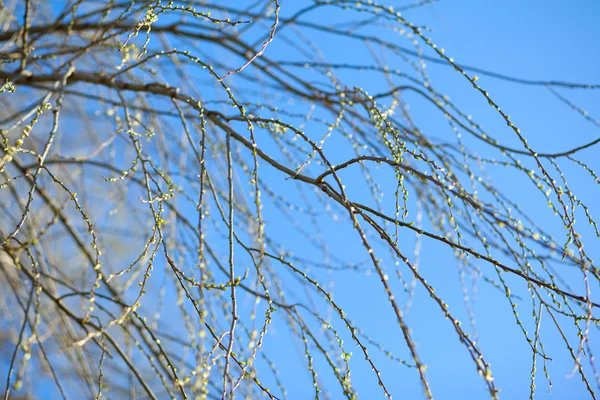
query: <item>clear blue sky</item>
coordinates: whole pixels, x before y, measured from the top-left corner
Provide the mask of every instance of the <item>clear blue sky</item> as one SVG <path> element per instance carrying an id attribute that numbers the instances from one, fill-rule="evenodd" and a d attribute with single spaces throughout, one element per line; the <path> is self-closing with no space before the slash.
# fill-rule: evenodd
<path id="1" fill-rule="evenodd" d="M 458 63 L 522 79 L 600 83 L 600 1 L 444 0 L 402 12 L 407 21 L 432 29 L 424 33 Z M 480 84 L 509 116 L 538 153 L 553 152 L 583 144 L 599 136 L 598 128 L 553 96 L 545 87 L 518 84 L 476 73 Z M 406 316 L 436 399 L 480 399 L 489 397 L 481 378 L 449 322 L 445 320 L 436 305 L 422 289 L 418 289 Z M 505 294 L 480 278 L 474 287 L 470 276 L 466 281 L 477 328 L 478 342 L 492 368 L 502 399 L 528 399 L 532 353 L 516 323 Z M 331 292 L 350 320 L 398 358 L 412 362 L 400 330 L 375 273 L 367 262 L 355 271 L 335 271 L 330 275 L 326 269 L 312 268 L 307 272 Z M 426 62 L 433 86 L 485 127 L 486 131 L 504 144 L 521 149 L 522 145 L 512 130 L 463 77 L 447 65 Z M 278 311 L 263 346 L 276 368 L 291 400 L 315 398 L 301 343 L 291 336 L 282 311 Z M 449 248 L 431 240 L 422 239 L 419 269 L 468 332 L 472 332 L 463 300 L 457 262 Z M 590 397 L 576 372 L 570 377 L 574 364 L 547 314 L 541 324 L 545 350 L 553 360 L 547 364 L 553 385 L 550 395 L 540 359 L 536 376 L 537 399 L 585 399 Z M 562 243 L 564 236 L 560 220 L 551 214 L 544 199 L 522 175 L 508 169 L 487 165 L 484 169 L 498 187 Z M 333 207 L 331 214 L 323 213 L 319 222 L 334 262 L 363 263 L 368 258 L 343 210 Z M 333 310 L 313 290 L 312 295 L 327 319 L 330 315 L 351 356 L 352 380 L 363 400 L 384 398 L 374 375 Z M 371 346 L 369 351 L 394 399 L 422 399 L 423 389 L 415 369 L 405 367 Z M 303 34 L 317 44 L 326 62 L 373 65 L 373 58 L 367 45 L 303 28 Z M 430 136 L 453 142 L 457 139 L 440 112 L 412 93 L 403 96 L 417 125 Z M 317 254 L 305 235 L 293 230 L 277 210 L 264 207 L 268 234 L 291 247 L 297 257 L 314 259 Z M 593 215 L 600 215 L 600 189 L 582 169 L 566 163 L 563 167 L 572 190 L 589 206 Z M 366 72 L 336 70 L 345 87 L 358 86 L 372 94 L 385 90 L 385 82 Z M 557 89 L 560 94 L 600 119 L 600 91 Z M 302 203 L 293 180 L 285 180 L 263 162 L 260 175 L 293 203 Z M 515 300 L 526 330 L 532 332 L 531 305 L 525 285 L 507 275 L 507 280 L 523 300 Z M 286 61 L 305 61 L 278 35 L 265 51 L 265 58 Z M 359 16 L 324 7 L 299 19 L 332 25 Z M 383 168 L 373 175 L 384 190 L 382 205 L 387 210 L 393 209 L 394 177 Z M 342 395 L 323 357 L 314 357 L 324 389 L 333 388 L 329 398 L 336 400 Z M 380 245 L 377 249 L 402 307 L 408 300 L 395 276 L 393 260 Z M 348 144 L 334 134 L 323 147 L 334 163 L 348 158 Z M 342 172 L 352 198 L 372 202 L 361 179 L 350 172 Z M 588 253 L 600 260 L 600 244 L 578 213 Z M 388 61 L 389 68 L 410 71 L 402 58 L 372 44 L 371 50 Z M 365 27 L 358 31 L 365 34 L 376 32 L 387 40 L 392 38 L 401 46 L 411 48 L 410 42 L 395 31 Z M 479 141 L 465 136 L 465 143 L 481 156 L 502 159 L 500 154 Z M 289 16 L 312 2 L 305 0 L 281 0 L 281 16 Z M 290 300 L 306 300 L 304 288 L 286 273 Z M 305 112 L 309 106 L 296 99 L 293 104 L 285 97 L 268 101 L 292 111 Z M 579 153 L 578 158 L 600 171 L 599 147 Z M 415 234 L 402 229 L 399 238 L 402 250 L 412 258 Z M 560 272 L 573 284 L 573 292 L 583 294 L 580 272 L 572 268 Z M 314 138 L 323 136 L 323 125 L 307 123 L 306 132 Z M 162 266 L 156 266 L 153 276 L 157 288 L 163 283 Z M 240 296 L 240 308 L 246 313 L 251 307 L 253 298 Z M 413 195 L 409 199 L 409 222 L 416 219 L 416 207 Z M 263 363 L 256 363 L 268 375 L 260 380 L 278 392 Z M 478 265 L 485 276 L 495 277 L 492 266 L 483 262 Z M 599 353 L 599 330 L 592 326 L 591 341 Z M 298 221 L 309 233 L 313 233 L 308 216 L 300 216 Z M 163 302 L 175 309 L 176 294 L 170 291 Z M 168 331 L 171 318 L 166 311 L 158 325 Z M 382 3 L 399 9 L 408 3 L 395 0 Z M 239 255 L 239 271 L 249 263 Z M 232 0 L 235 7 L 255 1 Z M 227 80 L 236 92 L 236 75 Z M 574 328 L 565 325 L 565 332 L 573 338 Z M 250 93 L 248 100 L 268 102 Z M 151 317 L 154 304 L 148 304 L 147 314 Z M 429 48 L 424 54 L 437 57 Z M 296 70 L 310 77 L 310 71 Z M 311 327 L 318 331 L 320 327 L 316 322 Z M 600 390 L 592 380 L 592 388 Z"/>
<path id="2" fill-rule="evenodd" d="M 594 1 L 572 2 L 477 1 L 446 0 L 405 12 L 403 16 L 417 25 L 425 25 L 434 31 L 425 33 L 460 64 L 473 66 L 515 77 L 534 80 L 560 80 L 587 83 L 600 83 L 599 3 Z M 481 85 L 521 129 L 537 152 L 549 152 L 574 147 L 598 136 L 598 129 L 560 102 L 543 86 L 525 86 L 477 74 Z M 419 292 L 407 316 L 421 356 L 429 368 L 428 373 L 437 399 L 479 399 L 487 397 L 482 381 L 450 326 L 423 292 Z M 523 399 L 529 396 L 531 352 L 515 322 L 504 294 L 480 280 L 474 310 L 481 346 L 492 365 L 502 399 Z M 390 308 L 383 297 L 378 278 L 358 273 L 335 274 L 335 298 L 348 310 L 348 314 L 374 338 L 400 357 L 410 359 Z M 515 135 L 479 94 L 474 92 L 467 81 L 449 67 L 428 63 L 428 71 L 437 90 L 448 95 L 502 143 L 521 146 Z M 550 395 L 539 364 L 537 376 L 537 398 L 566 399 L 581 399 L 589 397 L 578 375 L 567 378 L 574 366 L 550 319 L 546 317 L 542 324 L 544 344 L 553 360 L 548 365 L 553 385 Z M 421 269 L 467 326 L 468 320 L 462 302 L 455 259 L 450 251 L 424 239 Z M 488 170 L 495 183 L 561 240 L 563 235 L 559 222 L 545 207 L 545 202 L 523 178 L 501 168 Z M 405 399 L 421 398 L 422 392 L 415 369 L 408 369 L 388 360 L 375 351 L 371 354 L 382 368 L 382 375 L 396 398 Z M 292 399 L 312 398 L 312 391 L 303 361 L 291 360 L 283 348 L 290 345 L 287 337 L 277 338 L 276 331 L 268 347 L 282 354 L 278 361 L 280 374 L 296 382 L 289 389 Z M 333 36 L 316 33 L 311 37 L 318 44 L 328 62 L 367 64 L 373 62 L 364 46 L 347 47 Z M 451 134 L 442 117 L 415 97 L 410 109 L 417 122 L 438 137 Z M 371 372 L 356 348 L 350 344 L 355 358 L 353 380 L 366 399 L 382 397 Z M 582 171 L 568 167 L 569 184 L 598 212 L 599 190 Z M 325 228 L 333 251 L 341 251 L 348 260 L 365 258 L 361 248 L 339 230 Z M 598 91 L 558 90 L 593 115 L 600 116 Z M 367 74 L 348 72 L 343 75 L 346 86 L 358 85 L 371 93 L 377 93 L 380 82 L 369 81 Z M 266 54 L 277 59 L 286 59 L 286 45 L 275 41 Z M 336 21 L 335 12 L 307 16 L 305 20 Z M 517 308 L 529 324 L 532 306 L 525 300 Z M 596 149 L 581 154 L 581 158 L 598 168 Z M 484 156 L 499 156 L 476 141 L 470 145 Z M 600 254 L 597 241 L 590 240 L 587 250 L 596 258 Z M 405 235 L 406 249 L 410 249 L 412 235 Z M 301 6 L 288 0 L 281 8 Z M 398 37 L 398 44 L 409 47 L 408 40 Z M 480 264 L 485 273 L 493 272 L 490 265 Z M 394 1 L 389 3 L 397 8 L 407 3 Z M 593 330 L 592 337 L 598 340 L 598 330 Z M 591 235 L 583 223 L 581 230 Z M 393 191 L 385 194 L 392 199 Z"/>

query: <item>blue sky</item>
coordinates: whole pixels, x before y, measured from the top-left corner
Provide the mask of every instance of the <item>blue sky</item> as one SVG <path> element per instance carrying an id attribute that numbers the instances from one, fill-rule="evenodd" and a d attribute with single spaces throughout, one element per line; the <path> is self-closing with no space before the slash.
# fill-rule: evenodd
<path id="1" fill-rule="evenodd" d="M 458 63 L 520 78 L 535 80 L 558 80 L 596 84 L 600 79 L 598 67 L 600 48 L 597 41 L 600 31 L 596 19 L 600 12 L 600 4 L 590 1 L 567 5 L 563 2 L 481 1 L 453 1 L 447 0 L 405 12 L 404 17 L 413 23 L 431 28 L 426 34 Z M 525 86 L 475 73 L 480 76 L 480 84 L 520 128 L 536 152 L 551 152 L 574 147 L 598 137 L 597 128 L 556 99 L 544 86 Z M 419 293 L 407 317 L 423 360 L 429 366 L 428 375 L 437 399 L 478 399 L 486 397 L 485 387 L 451 328 L 425 294 Z M 479 280 L 477 300 L 473 306 L 481 345 L 492 366 L 502 399 L 520 399 L 529 397 L 531 352 L 515 322 L 504 294 Z M 336 275 L 334 292 L 337 300 L 347 308 L 352 318 L 370 334 L 400 357 L 409 358 L 398 328 L 386 303 L 376 276 L 362 277 L 349 273 Z M 522 146 L 515 135 L 481 95 L 473 90 L 468 82 L 451 68 L 428 62 L 428 71 L 437 90 L 447 95 L 505 145 Z M 553 386 L 550 394 L 539 365 L 536 398 L 569 399 L 590 397 L 577 374 L 569 376 L 574 365 L 548 317 L 542 324 L 545 345 L 554 360 L 548 364 Z M 466 324 L 468 320 L 462 305 L 456 262 L 449 250 L 424 239 L 421 266 L 427 277 Z M 495 183 L 552 233 L 562 237 L 561 224 L 545 207 L 545 202 L 522 177 L 499 167 L 486 170 L 493 178 Z M 415 370 L 407 369 L 377 354 L 374 358 L 382 365 L 382 375 L 397 398 L 419 398 L 422 392 Z M 314 38 L 327 61 L 365 64 L 371 61 L 364 46 L 344 46 L 330 36 L 315 32 Z M 598 189 L 582 170 L 566 165 L 569 184 L 593 208 L 597 209 Z M 410 109 L 419 126 L 429 129 L 438 137 L 449 133 L 449 129 L 439 130 L 443 119 L 415 97 Z M 297 385 L 290 390 L 294 399 L 310 398 L 312 392 L 301 365 L 290 360 L 281 365 L 280 373 L 297 376 Z M 381 393 L 369 368 L 357 361 L 352 380 L 367 398 L 379 398 Z M 600 113 L 597 91 L 558 90 L 593 116 Z M 348 246 L 347 237 L 332 227 L 329 238 L 331 248 L 343 251 L 347 258 L 358 248 L 357 258 L 364 259 L 359 247 Z M 370 93 L 377 92 L 378 83 L 356 73 L 348 72 L 343 75 L 345 85 L 359 85 Z M 597 149 L 580 153 L 581 159 L 597 167 Z M 472 142 L 471 146 L 482 156 L 499 155 L 480 143 Z M 268 53 L 284 59 L 285 45 L 274 42 Z M 531 305 L 525 301 L 517 307 L 527 323 L 531 313 Z M 591 235 L 587 250 L 598 256 L 598 244 Z M 335 21 L 336 15 L 323 13 L 310 18 Z M 580 228 L 588 234 L 592 234 L 583 223 Z M 398 39 L 398 44 L 406 46 L 407 40 Z M 491 265 L 482 265 L 482 269 L 490 272 Z M 277 341 L 269 344 L 274 350 L 279 345 Z M 411 244 L 411 235 L 405 235 L 405 240 Z M 389 2 L 397 8 L 404 3 Z M 578 278 L 570 272 L 565 273 L 572 278 Z M 362 357 L 354 350 L 357 360 Z M 284 366 L 292 368 L 291 374 Z"/>
<path id="2" fill-rule="evenodd" d="M 429 29 L 423 32 L 459 64 L 527 80 L 550 80 L 600 84 L 599 1 L 561 2 L 443 0 L 403 12 L 404 19 Z M 380 282 L 345 211 L 334 205 L 329 210 L 311 188 L 306 191 L 307 203 L 319 209 L 319 237 L 308 214 L 290 212 L 302 230 L 297 230 L 265 195 L 266 232 L 300 258 L 360 266 L 354 270 L 331 271 L 299 262 L 294 263 L 329 291 L 354 325 L 364 330 L 363 341 L 376 343 L 411 365 L 412 359 Z M 560 101 L 543 85 L 519 84 L 468 70 L 518 127 L 536 152 L 543 153 L 572 148 L 598 138 L 598 127 Z M 532 355 L 504 292 L 466 270 L 466 288 L 476 327 L 476 340 L 491 365 L 502 400 L 528 398 Z M 436 399 L 479 399 L 488 397 L 485 385 L 451 325 L 425 291 L 418 285 L 405 315 Z M 482 95 L 449 65 L 426 61 L 433 88 L 447 96 L 502 144 L 521 149 L 522 143 Z M 291 335 L 284 311 L 277 311 L 262 346 L 273 362 L 291 400 L 315 397 L 302 343 Z M 449 247 L 422 237 L 419 270 L 469 333 L 473 333 L 461 283 L 461 266 Z M 313 302 L 326 320 L 332 322 L 351 358 L 352 381 L 363 399 L 383 398 L 376 377 L 335 312 L 317 291 L 301 283 L 280 264 L 272 266 L 282 278 L 289 301 Z M 552 359 L 547 365 L 553 385 L 550 392 L 538 357 L 536 398 L 543 399 L 582 399 L 590 397 L 577 374 L 571 374 L 574 365 L 549 315 L 542 317 L 541 330 L 546 351 Z M 509 168 L 485 164 L 484 175 L 561 243 L 565 240 L 562 224 L 546 205 L 546 200 L 523 175 Z M 350 41 L 323 32 L 302 28 L 303 35 L 317 45 L 327 63 L 374 65 L 373 53 L 391 68 L 415 75 L 403 58 L 373 43 Z M 387 357 L 372 344 L 368 353 L 381 372 L 382 379 L 396 399 L 422 398 L 423 391 L 416 370 Z M 235 75 L 225 81 L 240 98 L 306 114 L 312 104 L 260 86 L 264 81 L 248 82 Z M 456 142 L 456 136 L 441 112 L 413 92 L 402 93 L 416 125 L 426 134 L 441 141 Z M 185 333 L 179 319 L 176 294 L 165 275 L 170 271 L 158 260 L 149 288 L 167 288 L 157 326 L 174 334 Z M 600 189 L 586 171 L 572 163 L 560 162 L 571 188 L 595 216 L 600 212 Z M 262 162 L 259 176 L 278 194 L 294 204 L 306 205 L 296 183 Z M 339 69 L 334 72 L 346 88 L 360 87 L 372 95 L 387 90 L 382 77 L 366 71 Z M 516 307 L 527 331 L 534 332 L 528 290 L 519 278 L 503 275 L 513 291 Z M 558 93 L 593 116 L 600 117 L 599 90 L 556 89 Z M 394 172 L 383 168 L 372 168 L 373 181 L 380 185 L 381 207 L 393 215 L 395 183 Z M 401 308 L 410 300 L 396 276 L 395 259 L 381 243 L 374 245 Z M 352 199 L 372 205 L 374 201 L 357 168 L 339 172 Z M 333 26 L 362 15 L 326 6 L 299 19 Z M 321 384 L 331 399 L 343 398 L 326 360 L 312 347 L 311 351 Z M 306 61 L 303 55 L 291 48 L 282 36 L 276 36 L 263 56 L 278 61 Z M 323 147 L 333 164 L 347 160 L 352 148 L 336 129 Z M 204 84 L 215 80 L 197 69 L 197 81 L 184 83 L 183 90 L 198 89 L 211 108 L 210 101 L 227 99 L 225 94 Z M 392 24 L 376 28 L 364 27 L 356 32 L 390 40 L 410 50 L 415 48 Z M 599 243 L 583 214 L 578 214 L 578 229 L 592 258 L 600 257 Z M 95 193 L 97 207 L 89 212 L 108 226 L 122 224 L 128 216 L 107 216 L 113 205 L 100 202 L 104 193 Z M 480 157 L 504 160 L 500 152 L 462 132 L 464 144 Z M 413 250 L 418 240 L 414 233 L 405 229 L 399 232 L 400 249 L 414 262 Z M 576 293 L 583 294 L 581 274 L 576 268 L 557 266 Z M 281 0 L 281 16 L 289 16 L 312 2 L 301 0 Z M 242 60 L 208 43 L 203 49 L 207 54 L 223 54 L 223 61 L 239 66 Z M 600 170 L 597 147 L 579 153 L 576 158 Z M 310 120 L 302 129 L 317 141 L 325 134 L 324 125 Z M 227 229 L 210 228 L 208 237 L 216 247 L 223 244 Z M 65 135 L 59 139 L 65 151 L 89 152 Z M 240 294 L 240 312 L 247 317 L 253 305 L 254 297 Z M 289 67 L 300 76 L 322 82 L 326 81 L 311 70 Z M 419 219 L 414 193 L 409 193 L 409 222 Z M 238 272 L 250 267 L 248 257 L 236 246 Z M 262 150 L 279 151 L 274 140 L 257 136 Z M 143 310 L 149 318 L 157 311 L 154 292 Z M 263 41 L 269 24 L 261 22 L 261 28 L 247 34 Z M 496 276 L 491 264 L 476 263 L 486 278 Z M 185 212 L 196 218 L 194 205 L 178 198 Z M 567 323 L 563 329 L 574 344 L 575 329 Z M 312 330 L 320 332 L 322 323 L 307 316 Z M 597 326 L 590 333 L 593 349 L 600 338 Z M 311 164 L 306 175 L 317 176 L 323 168 Z M 182 264 L 195 262 L 193 253 L 180 255 Z M 197 187 L 175 177 L 193 196 Z M 333 118 L 322 109 L 316 108 L 314 118 Z M 594 390 L 598 389 L 587 361 L 583 360 Z M 389 1 L 384 4 L 400 9 L 409 2 Z M 265 302 L 259 305 L 257 324 L 262 324 Z M 326 256 L 312 242 L 327 242 Z M 182 129 L 177 119 L 170 119 L 173 133 Z M 267 374 L 261 380 L 274 389 L 275 381 Z M 139 194 L 134 188 L 125 195 L 137 202 Z M 400 264 L 398 268 L 410 283 L 410 271 Z M 230 3 L 237 8 L 254 2 L 236 0 Z M 425 46 L 425 56 L 442 59 Z M 592 296 L 597 300 L 598 282 L 593 281 Z M 114 158 L 128 167 L 125 153 Z M 148 146 L 156 157 L 164 148 Z M 195 178 L 197 170 L 177 171 Z M 141 245 L 129 236 L 129 249 Z M 382 107 L 389 106 L 389 97 L 377 102 Z M 226 281 L 226 275 L 216 273 L 215 281 Z M 155 105 L 171 107 L 171 102 L 156 101 Z M 535 169 L 535 164 L 526 158 L 525 167 Z M 259 371 L 267 371 L 265 364 L 257 360 Z M 291 26 L 279 33 L 294 35 Z M 424 229 L 433 229 L 424 215 Z M 231 123 L 243 132 L 244 123 Z M 246 86 L 269 93 L 246 91 Z M 172 22 L 166 16 L 157 24 Z M 252 65 L 244 73 L 253 76 Z M 372 231 L 368 239 L 378 243 Z M 175 140 L 164 146 L 178 146 Z M 159 79 L 176 78 L 167 74 Z M 507 257 L 497 256 L 511 265 Z M 230 115 L 232 108 L 222 107 Z M 242 148 L 240 157 L 248 157 Z M 286 159 L 278 152 L 277 160 Z"/>

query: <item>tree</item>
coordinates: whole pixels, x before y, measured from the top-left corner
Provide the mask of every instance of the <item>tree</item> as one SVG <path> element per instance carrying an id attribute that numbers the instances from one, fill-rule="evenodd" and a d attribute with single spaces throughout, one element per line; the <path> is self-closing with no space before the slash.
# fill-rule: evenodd
<path id="1" fill-rule="evenodd" d="M 412 21 L 410 13 L 435 1 L 422 1 L 396 8 L 362 0 L 222 2 L 38 1 L 26 0 L 1 4 L 2 47 L 0 220 L 3 366 L 7 395 L 52 398 L 297 398 L 310 386 L 315 398 L 372 398 L 410 393 L 413 383 L 425 399 L 444 392 L 445 382 L 431 375 L 457 373 L 469 388 L 497 399 L 503 382 L 524 378 L 532 399 L 543 381 L 551 382 L 556 365 L 579 377 L 578 387 L 593 398 L 600 385 L 594 359 L 593 338 L 598 336 L 598 268 L 593 261 L 598 228 L 593 216 L 597 204 L 586 190 L 600 183 L 594 168 L 597 139 L 535 139 L 507 114 L 511 106 L 496 99 L 481 81 L 543 88 L 587 122 L 600 123 L 570 98 L 571 93 L 593 93 L 600 85 L 525 79 L 467 66 L 447 55 L 428 29 Z M 492 348 L 514 357 L 515 374 L 495 376 Z M 473 99 L 452 100 L 437 86 L 436 73 L 449 80 L 440 84 Z M 486 331 L 497 317 L 491 341 L 479 331 L 482 313 Z M 523 358 L 529 361 L 527 377 L 516 372 Z M 463 104 L 473 104 L 485 123 L 465 110 Z M 518 181 L 517 191 L 493 179 Z M 432 357 L 454 346 L 461 352 Z M 519 335 L 519 345 L 499 338 Z"/>

